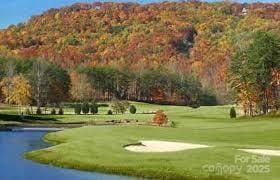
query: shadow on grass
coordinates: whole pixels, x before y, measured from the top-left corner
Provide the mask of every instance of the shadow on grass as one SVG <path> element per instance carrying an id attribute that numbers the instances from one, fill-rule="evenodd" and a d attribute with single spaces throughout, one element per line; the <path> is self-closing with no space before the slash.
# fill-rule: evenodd
<path id="1" fill-rule="evenodd" d="M 21 122 L 32 121 L 57 121 L 57 119 L 49 117 L 33 116 L 27 115 L 29 116 L 23 115 L 25 116 L 18 115 L 2 114 L 0 114 L 0 119 L 4 121 L 17 121 Z"/>
<path id="2" fill-rule="evenodd" d="M 274 114 L 276 115 L 264 115 L 252 116 L 254 117 L 250 116 L 243 116 L 236 118 L 237 120 L 242 121 L 246 121 L 244 122 L 251 121 L 264 121 L 271 120 L 280 119 L 280 115 L 278 114 Z"/>

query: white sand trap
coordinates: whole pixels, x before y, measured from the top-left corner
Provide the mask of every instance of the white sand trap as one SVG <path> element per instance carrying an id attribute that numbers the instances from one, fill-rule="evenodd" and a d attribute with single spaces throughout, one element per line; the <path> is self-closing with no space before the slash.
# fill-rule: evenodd
<path id="1" fill-rule="evenodd" d="M 149 141 L 139 141 L 142 143 L 131 145 L 129 145 L 125 146 L 125 149 L 130 151 L 137 152 L 170 152 L 186 150 L 191 149 L 202 148 L 206 148 L 211 146 L 197 144 L 183 143 L 175 142 L 161 141 L 151 140 Z"/>
<path id="2" fill-rule="evenodd" d="M 258 154 L 262 155 L 275 156 L 280 156 L 280 150 L 276 150 L 260 149 L 240 149 L 238 150 L 244 151 L 250 153 Z"/>

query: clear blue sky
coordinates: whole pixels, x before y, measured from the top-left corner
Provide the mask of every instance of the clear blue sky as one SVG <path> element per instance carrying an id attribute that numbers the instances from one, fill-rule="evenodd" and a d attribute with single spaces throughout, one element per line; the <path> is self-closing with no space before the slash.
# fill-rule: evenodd
<path id="1" fill-rule="evenodd" d="M 37 15 L 51 8 L 56 8 L 61 7 L 66 5 L 70 5 L 74 3 L 81 2 L 85 2 L 89 3 L 97 1 L 97 0 L 0 0 L 1 4 L 0 9 L 0 29 L 5 28 L 9 25 L 27 21 L 32 15 Z M 124 1 L 137 2 L 141 3 L 158 2 L 162 0 L 112 0 L 110 1 L 119 2 Z M 280 2 L 280 0 L 237 0 L 235 1 L 244 2 L 248 2 L 246 3 L 259 1 L 264 2 Z M 216 0 L 208 0 L 211 1 L 218 1 Z M 100 1 L 107 1 L 105 0 L 98 0 Z"/>

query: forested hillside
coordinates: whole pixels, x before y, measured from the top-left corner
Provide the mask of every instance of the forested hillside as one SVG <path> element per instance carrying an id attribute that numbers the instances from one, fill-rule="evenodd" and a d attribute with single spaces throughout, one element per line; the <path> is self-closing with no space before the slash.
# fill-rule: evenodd
<path id="1" fill-rule="evenodd" d="M 166 2 L 162 3 L 142 5 L 130 3 L 109 3 L 77 4 L 59 9 L 51 9 L 41 15 L 32 17 L 26 24 L 20 24 L 11 26 L 7 29 L 0 31 L 0 55 L 4 57 L 11 57 L 24 60 L 34 59 L 40 57 L 59 65 L 66 69 L 71 76 L 72 86 L 82 87 L 78 85 L 83 77 L 76 74 L 80 73 L 87 74 L 87 78 L 95 78 L 102 67 L 110 67 L 110 73 L 89 85 L 94 86 L 103 96 L 112 97 L 117 95 L 121 98 L 126 98 L 140 100 L 157 100 L 169 102 L 174 102 L 182 96 L 197 90 L 200 85 L 195 85 L 194 89 L 185 89 L 191 84 L 197 84 L 194 79 L 199 79 L 205 92 L 212 91 L 217 97 L 220 104 L 229 101 L 227 80 L 229 64 L 233 55 L 239 47 L 245 46 L 250 41 L 250 37 L 253 32 L 259 30 L 267 31 L 275 34 L 280 33 L 280 4 L 251 4 L 180 2 L 175 3 Z M 114 84 L 115 89 L 111 91 L 105 84 L 103 89 L 98 83 L 103 80 L 112 80 L 110 74 L 116 72 L 123 73 L 114 77 L 113 81 L 120 81 L 121 77 L 130 76 L 133 80 L 127 80 Z M 167 88 L 160 85 L 171 84 Z M 143 82 L 145 78 L 151 80 Z M 124 92 L 127 88 L 130 92 Z M 103 69 L 102 72 L 109 72 Z"/>

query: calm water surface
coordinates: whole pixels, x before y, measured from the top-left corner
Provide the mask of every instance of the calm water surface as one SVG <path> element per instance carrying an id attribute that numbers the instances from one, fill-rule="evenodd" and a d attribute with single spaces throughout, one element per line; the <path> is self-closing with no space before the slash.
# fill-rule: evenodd
<path id="1" fill-rule="evenodd" d="M 96 180 L 129 180 L 135 178 L 131 178 L 122 176 L 109 175 L 97 173 L 92 173 L 74 170 L 64 169 L 36 163 L 29 160 L 24 159 L 22 155 L 24 152 L 43 148 L 48 147 L 48 144 L 44 143 L 41 139 L 46 132 L 0 132 L 0 179 L 3 180 Z"/>

